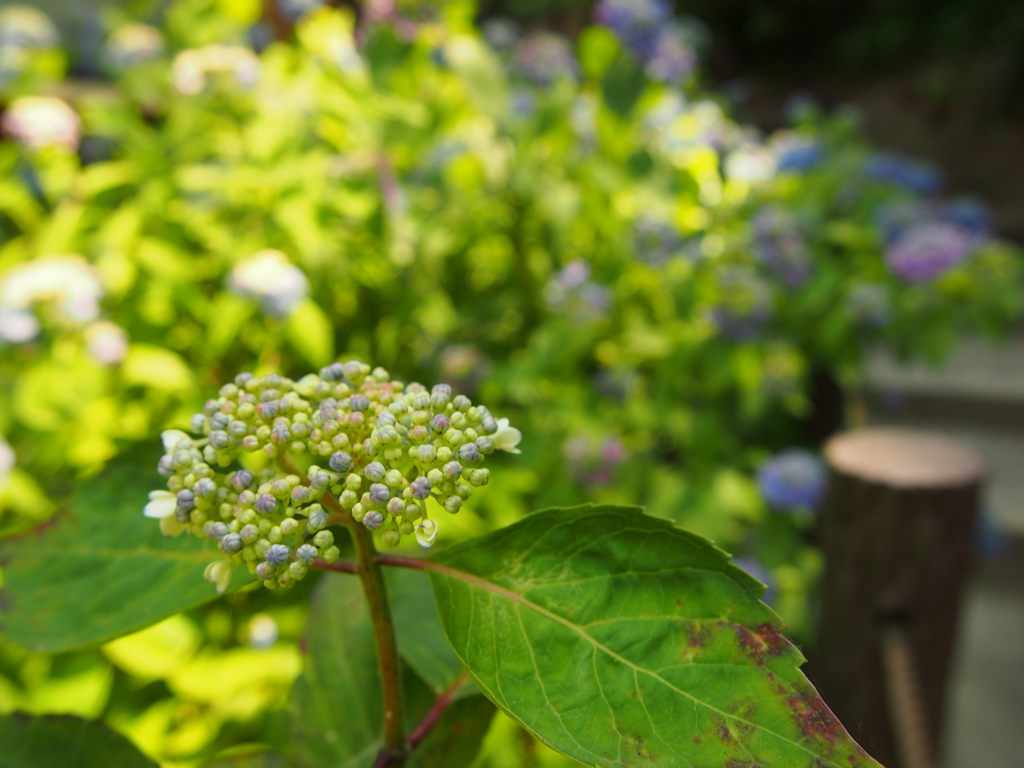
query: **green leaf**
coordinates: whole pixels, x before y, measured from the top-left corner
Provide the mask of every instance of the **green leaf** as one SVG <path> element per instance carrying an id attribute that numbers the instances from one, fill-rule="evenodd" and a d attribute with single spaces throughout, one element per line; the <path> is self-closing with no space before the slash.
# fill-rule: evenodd
<path id="1" fill-rule="evenodd" d="M 0 557 L 5 583 L 0 598 L 0 630 L 11 640 L 34 651 L 59 651 L 107 641 L 218 597 L 214 587 L 202 578 L 206 565 L 222 556 L 210 543 L 188 535 L 169 540 L 160 534 L 157 522 L 142 516 L 148 492 L 159 485 L 155 456 L 151 462 L 123 461 L 80 486 L 67 512 L 34 532 L 0 543 Z M 253 580 L 244 568 L 235 568 L 233 586 Z"/>
<path id="2" fill-rule="evenodd" d="M 437 611 L 433 593 L 428 578 L 423 574 L 409 569 L 386 569 L 385 575 L 400 654 L 405 662 L 438 694 L 449 688 L 465 670 L 462 663 L 446 639 Z"/>
<path id="3" fill-rule="evenodd" d="M 321 308 L 310 299 L 305 299 L 294 310 L 288 318 L 286 328 L 286 334 L 289 342 L 302 356 L 309 363 L 318 367 L 326 365 L 334 358 L 334 345 L 333 330 L 329 319 Z"/>
<path id="4" fill-rule="evenodd" d="M 538 512 L 505 529 L 456 545 L 430 557 L 427 566 L 447 636 L 483 692 L 553 748 L 590 766 L 759 766 L 763 768 L 864 768 L 877 765 L 848 735 L 798 668 L 805 659 L 780 633 L 782 621 L 758 599 L 765 587 L 728 562 L 728 556 L 705 539 L 675 528 L 670 521 L 648 516 L 635 508 L 587 506 Z"/>
<path id="5" fill-rule="evenodd" d="M 326 576 L 317 587 L 304 645 L 306 654 L 304 670 L 294 689 L 293 745 L 300 765 L 340 768 L 370 768 L 382 747 L 383 706 L 379 673 L 373 634 L 360 583 L 357 578 Z M 454 702 L 406 764 L 418 768 L 459 768 L 470 765 L 478 750 L 495 709 L 482 696 L 474 695 Z M 403 676 L 406 704 L 406 728 L 408 732 L 423 718 L 435 699 L 435 693 L 409 669 Z M 407 619 L 402 629 L 414 629 Z"/>
<path id="6" fill-rule="evenodd" d="M 22 714 L 0 716 L 0 768 L 107 768 L 112 765 L 121 768 L 155 768 L 156 764 L 144 756 L 130 741 L 99 723 L 70 716 L 55 716 L 33 717 Z"/>

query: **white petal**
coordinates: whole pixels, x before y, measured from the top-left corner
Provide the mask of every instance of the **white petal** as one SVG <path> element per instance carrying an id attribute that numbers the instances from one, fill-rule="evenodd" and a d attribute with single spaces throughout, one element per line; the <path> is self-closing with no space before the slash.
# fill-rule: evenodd
<path id="1" fill-rule="evenodd" d="M 217 593 L 221 594 L 226 590 L 231 580 L 233 568 L 231 562 L 224 559 L 211 562 L 204 571 L 204 578 L 216 586 Z"/>
<path id="2" fill-rule="evenodd" d="M 418 543 L 425 548 L 429 548 L 435 541 L 438 531 L 438 524 L 436 520 L 426 519 L 415 527 L 415 533 Z"/>
<path id="3" fill-rule="evenodd" d="M 180 430 L 166 430 L 161 433 L 161 437 L 163 444 L 165 453 L 172 454 L 179 443 L 183 440 L 190 440 L 189 435 Z"/>
<path id="4" fill-rule="evenodd" d="M 153 518 L 164 518 L 174 514 L 176 506 L 176 498 L 175 494 L 165 491 L 154 491 L 149 494 L 150 501 L 144 508 L 143 513 L 146 517 Z"/>
<path id="5" fill-rule="evenodd" d="M 522 453 L 517 447 L 523 434 L 517 428 L 511 427 L 507 418 L 498 419 L 498 430 L 490 437 L 495 449 L 517 454 Z"/>
<path id="6" fill-rule="evenodd" d="M 186 530 L 187 526 L 186 524 L 178 522 L 173 514 L 160 519 L 160 529 L 162 534 L 168 537 L 174 537 L 179 535 Z"/>

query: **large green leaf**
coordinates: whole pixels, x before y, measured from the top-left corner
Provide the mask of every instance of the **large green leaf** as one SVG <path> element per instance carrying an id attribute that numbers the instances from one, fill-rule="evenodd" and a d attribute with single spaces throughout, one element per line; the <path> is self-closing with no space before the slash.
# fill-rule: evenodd
<path id="1" fill-rule="evenodd" d="M 556 750 L 591 766 L 758 766 L 765 768 L 862 768 L 877 765 L 849 736 L 799 670 L 804 658 L 780 633 L 782 621 L 758 599 L 765 587 L 729 563 L 727 555 L 708 541 L 634 508 L 587 506 L 536 513 L 505 529 L 454 546 L 430 557 L 428 571 L 436 592 L 441 619 L 450 642 L 486 695 Z"/>
<path id="2" fill-rule="evenodd" d="M 394 619 L 399 652 L 405 662 L 438 694 L 449 688 L 465 670 L 462 663 L 446 639 L 437 611 L 434 596 L 428 579 L 425 574 L 413 570 L 401 569 L 388 569 L 385 573 L 389 599 Z M 463 687 L 470 692 L 476 691 L 474 687 L 470 684 Z"/>
<path id="3" fill-rule="evenodd" d="M 221 555 L 210 543 L 185 535 L 171 540 L 161 535 L 157 522 L 141 515 L 148 491 L 160 486 L 153 462 L 121 462 L 80 486 L 67 512 L 35 532 L 0 542 L 0 561 L 4 575 L 4 587 L 0 594 L 0 631 L 16 643 L 36 651 L 59 651 L 110 640 L 217 597 L 214 586 L 203 579 L 204 568 Z M 235 568 L 233 586 L 253 579 L 244 568 Z"/>
<path id="4" fill-rule="evenodd" d="M 315 767 L 370 768 L 382 747 L 383 708 L 381 686 L 372 629 L 359 581 L 353 577 L 325 577 L 318 586 L 304 644 L 306 653 L 304 670 L 294 689 L 293 742 L 299 764 Z M 495 709 L 483 696 L 475 695 L 454 702 L 406 764 L 418 768 L 464 768 L 474 760 Z M 435 701 L 435 692 L 408 668 L 403 676 L 406 728 L 411 731 Z M 416 626 L 407 618 L 401 629 L 415 632 Z M 428 605 L 434 605 L 428 594 Z"/>
<path id="5" fill-rule="evenodd" d="M 149 760 L 128 740 L 99 723 L 69 716 L 55 716 L 33 717 L 21 714 L 0 716 L 0 768 L 108 768 L 112 766 L 119 768 L 155 768 L 156 764 Z"/>

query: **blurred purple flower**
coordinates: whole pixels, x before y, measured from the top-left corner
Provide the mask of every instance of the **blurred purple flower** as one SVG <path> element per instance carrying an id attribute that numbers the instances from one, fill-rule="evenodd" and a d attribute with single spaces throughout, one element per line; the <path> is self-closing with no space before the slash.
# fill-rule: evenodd
<path id="1" fill-rule="evenodd" d="M 827 490 L 828 480 L 827 468 L 818 455 L 801 448 L 790 448 L 779 453 L 764 463 L 758 470 L 757 477 L 760 490 L 765 501 L 774 511 L 789 512 L 800 510 L 816 511 Z"/>
<path id="2" fill-rule="evenodd" d="M 610 29 L 623 43 L 639 56 L 645 59 L 652 55 L 655 51 L 660 32 L 671 18 L 672 12 L 671 5 L 665 0 L 601 0 L 594 9 L 594 18 L 595 22 Z"/>
<path id="3" fill-rule="evenodd" d="M 759 211 L 752 221 L 753 239 L 753 252 L 756 259 L 791 289 L 797 288 L 804 284 L 810 276 L 813 264 L 810 252 L 806 244 L 795 216 L 789 211 L 777 206 L 768 206 Z"/>
<path id="4" fill-rule="evenodd" d="M 555 311 L 563 313 L 577 321 L 586 321 L 598 319 L 607 314 L 611 301 L 611 290 L 607 287 L 590 281 L 590 267 L 585 261 L 576 259 L 572 261 L 550 279 L 546 287 L 546 298 L 549 306 Z"/>
<path id="5" fill-rule="evenodd" d="M 577 79 L 579 66 L 568 40 L 557 34 L 543 30 L 537 30 L 524 37 L 518 44 L 515 58 L 518 71 L 538 85 L 547 86 L 561 79 Z"/>
<path id="6" fill-rule="evenodd" d="M 599 440 L 584 436 L 577 435 L 567 439 L 563 447 L 563 454 L 569 474 L 578 485 L 589 489 L 608 485 L 614 482 L 617 468 L 626 460 L 626 450 L 624 444 L 616 437 L 606 437 Z"/>
<path id="7" fill-rule="evenodd" d="M 652 51 L 646 62 L 645 71 L 651 79 L 666 83 L 674 83 L 684 80 L 696 70 L 699 61 L 697 52 L 693 44 L 689 39 L 685 28 L 677 24 L 671 24 L 661 29 L 656 38 Z"/>
<path id="8" fill-rule="evenodd" d="M 887 250 L 885 258 L 892 271 L 905 281 L 912 283 L 926 282 L 935 279 L 964 261 L 974 249 L 976 242 L 964 228 L 946 223 L 929 222 L 911 228 L 901 235 Z"/>

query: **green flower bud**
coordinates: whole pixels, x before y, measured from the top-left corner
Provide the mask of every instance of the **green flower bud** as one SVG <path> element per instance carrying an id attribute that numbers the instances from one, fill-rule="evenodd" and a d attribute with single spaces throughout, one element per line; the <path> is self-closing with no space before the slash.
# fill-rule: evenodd
<path id="1" fill-rule="evenodd" d="M 308 573 L 308 566 L 300 562 L 294 562 L 289 565 L 289 575 L 296 581 L 301 581 Z"/>
<path id="2" fill-rule="evenodd" d="M 357 494 L 351 490 L 345 489 L 339 496 L 339 502 L 343 508 L 349 509 L 357 502 L 358 498 Z"/>
<path id="3" fill-rule="evenodd" d="M 327 525 L 328 517 L 328 513 L 318 504 L 308 508 L 307 509 L 309 527 L 313 530 L 318 530 L 323 528 Z"/>
<path id="4" fill-rule="evenodd" d="M 462 473 L 463 469 L 462 465 L 458 461 L 453 461 L 445 464 L 442 468 L 442 472 L 445 478 L 450 479 L 458 479 Z"/>
<path id="5" fill-rule="evenodd" d="M 299 524 L 296 519 L 289 517 L 282 520 L 279 526 L 283 534 L 287 536 L 293 534 L 298 528 Z"/>
<path id="6" fill-rule="evenodd" d="M 399 533 L 403 535 L 411 535 L 414 531 L 415 525 L 413 521 L 409 520 L 403 520 L 399 525 Z"/>
<path id="7" fill-rule="evenodd" d="M 489 482 L 490 476 L 490 470 L 485 468 L 476 468 L 469 471 L 467 474 L 468 479 L 471 485 L 478 487 L 485 485 Z"/>
<path id="8" fill-rule="evenodd" d="M 394 529 L 387 529 L 382 536 L 383 543 L 388 546 L 394 547 L 399 545 L 401 541 L 401 536 L 398 530 Z"/>
<path id="9" fill-rule="evenodd" d="M 447 511 L 452 514 L 456 514 L 461 508 L 463 501 L 463 499 L 456 495 L 448 497 L 444 502 L 444 506 Z"/>
<path id="10" fill-rule="evenodd" d="M 374 461 L 368 464 L 364 471 L 365 477 L 369 480 L 376 483 L 384 479 L 386 471 L 383 465 L 379 462 Z"/>
<path id="11" fill-rule="evenodd" d="M 405 484 L 405 479 L 400 470 L 392 469 L 386 473 L 384 483 L 391 488 L 402 488 Z"/>
<path id="12" fill-rule="evenodd" d="M 329 530 L 320 530 L 313 538 L 313 543 L 319 548 L 328 547 L 334 543 L 334 538 L 333 533 Z"/>
<path id="13" fill-rule="evenodd" d="M 276 571 L 275 566 L 268 562 L 265 561 L 260 563 L 256 567 L 256 574 L 260 579 L 267 580 L 274 578 Z"/>
<path id="14" fill-rule="evenodd" d="M 341 554 L 339 548 L 335 546 L 332 546 L 323 551 L 321 557 L 326 563 L 330 564 L 340 559 Z"/>

